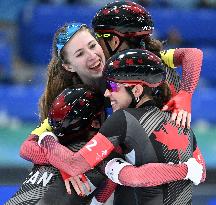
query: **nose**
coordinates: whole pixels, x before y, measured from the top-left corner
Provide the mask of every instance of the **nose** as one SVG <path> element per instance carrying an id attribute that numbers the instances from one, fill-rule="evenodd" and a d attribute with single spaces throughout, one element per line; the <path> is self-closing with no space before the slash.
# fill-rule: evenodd
<path id="1" fill-rule="evenodd" d="M 111 96 L 111 92 L 107 89 L 106 88 L 104 95 L 104 97 L 110 97 Z"/>
<path id="2" fill-rule="evenodd" d="M 88 52 L 88 56 L 89 60 L 92 60 L 96 58 L 97 57 L 96 53 L 92 50 L 88 50 L 87 54 Z"/>

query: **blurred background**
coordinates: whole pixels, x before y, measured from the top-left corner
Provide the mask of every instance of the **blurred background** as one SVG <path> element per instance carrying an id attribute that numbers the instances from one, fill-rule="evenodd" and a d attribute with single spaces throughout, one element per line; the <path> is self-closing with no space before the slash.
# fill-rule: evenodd
<path id="1" fill-rule="evenodd" d="M 66 22 L 77 21 L 86 23 L 90 25 L 91 19 L 99 8 L 110 1 L 106 0 L 12 0 L 0 0 L 0 204 L 4 204 L 5 201 L 15 193 L 21 182 L 23 182 L 32 165 L 19 157 L 19 148 L 21 144 L 31 131 L 38 123 L 38 100 L 42 92 L 46 76 L 46 68 L 51 56 L 51 51 L 52 37 L 56 29 Z M 196 47 L 202 49 L 204 57 L 200 81 L 193 98 L 192 113 L 192 125 L 198 140 L 199 145 L 205 158 L 207 165 L 207 179 L 205 183 L 194 188 L 194 195 L 193 204 L 198 205 L 216 205 L 216 111 L 215 109 L 216 97 L 216 28 L 215 24 L 216 18 L 216 0 L 140 0 L 135 2 L 139 3 L 146 7 L 150 12 L 155 23 L 155 28 L 154 37 L 163 40 L 167 40 L 167 48 L 186 47 Z"/>

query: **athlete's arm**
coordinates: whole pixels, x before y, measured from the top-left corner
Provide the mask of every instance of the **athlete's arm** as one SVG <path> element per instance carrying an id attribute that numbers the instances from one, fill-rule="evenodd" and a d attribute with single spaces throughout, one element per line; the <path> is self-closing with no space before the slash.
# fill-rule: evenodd
<path id="1" fill-rule="evenodd" d="M 190 135 L 192 139 L 193 145 L 193 158 L 190 158 L 187 162 L 180 164 L 174 164 L 154 163 L 150 163 L 143 165 L 139 167 L 135 167 L 121 159 L 114 159 L 107 163 L 105 171 L 108 177 L 117 183 L 127 186 L 141 187 L 146 186 L 156 186 L 165 183 L 167 183 L 178 180 L 189 179 L 196 185 L 205 180 L 206 175 L 206 171 L 205 162 L 203 157 L 197 145 L 196 139 L 194 134 L 192 130 L 190 130 Z"/>
<path id="2" fill-rule="evenodd" d="M 36 164 L 40 164 L 41 165 L 45 164 L 49 164 L 48 160 L 47 160 L 42 148 L 38 146 L 38 140 L 40 135 L 45 132 L 50 131 L 51 131 L 51 128 L 48 122 L 48 119 L 45 119 L 37 128 L 33 130 L 26 140 L 23 142 L 20 148 L 20 155 L 22 158 L 32 162 Z"/>
<path id="3" fill-rule="evenodd" d="M 181 90 L 185 91 L 188 93 L 193 94 L 196 87 L 198 83 L 200 75 L 202 63 L 203 56 L 203 52 L 199 49 L 195 48 L 178 48 L 180 49 L 175 49 L 174 56 L 174 65 L 177 66 L 181 66 L 182 64 L 182 71 L 183 71 L 182 75 Z"/>
<path id="4" fill-rule="evenodd" d="M 107 163 L 105 171 L 107 176 L 113 181 L 119 184 L 127 186 L 138 187 L 144 187 L 157 186 L 166 183 L 168 183 L 179 180 L 189 179 L 195 183 L 193 184 L 199 185 L 203 172 L 203 167 L 199 164 L 195 158 L 190 158 L 186 163 L 178 164 L 153 163 L 149 163 L 138 167 L 133 166 L 130 164 L 119 158 L 116 158 Z"/>
<path id="5" fill-rule="evenodd" d="M 30 161 L 35 164 L 43 165 L 46 164 L 50 164 L 46 157 L 45 152 L 44 154 L 43 148 L 39 147 L 38 144 L 38 136 L 33 134 L 29 134 L 31 135 L 22 143 L 20 150 L 20 156 L 24 159 Z"/>
<path id="6" fill-rule="evenodd" d="M 182 78 L 181 87 L 180 89 L 185 91 L 191 94 L 193 94 L 199 80 L 202 63 L 203 56 L 203 52 L 199 49 L 195 48 L 179 48 L 175 49 L 171 49 L 163 51 L 160 52 L 161 58 L 166 65 L 171 68 L 182 66 Z"/>
<path id="7" fill-rule="evenodd" d="M 172 120 L 177 122 L 175 123 L 180 126 L 185 127 L 185 124 L 188 128 L 190 127 L 191 117 L 191 101 L 192 95 L 197 85 L 199 79 L 202 63 L 203 54 L 201 50 L 200 49 L 192 48 L 181 48 L 177 49 L 169 49 L 171 50 L 161 52 L 161 57 L 164 62 L 171 68 L 177 67 L 178 66 L 182 66 L 183 73 L 182 76 L 182 80 L 180 89 L 179 93 L 175 96 L 164 106 L 163 110 L 171 110 L 173 111 Z"/>

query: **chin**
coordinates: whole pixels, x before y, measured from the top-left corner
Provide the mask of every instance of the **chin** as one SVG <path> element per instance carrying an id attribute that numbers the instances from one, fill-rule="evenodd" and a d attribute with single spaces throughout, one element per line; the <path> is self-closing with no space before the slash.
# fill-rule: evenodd
<path id="1" fill-rule="evenodd" d="M 95 73 L 91 73 L 91 76 L 95 78 L 103 77 L 101 76 L 103 75 L 102 70 L 101 72 Z"/>
<path id="2" fill-rule="evenodd" d="M 112 108 L 113 112 L 114 112 L 120 109 L 121 108 L 113 107 Z"/>

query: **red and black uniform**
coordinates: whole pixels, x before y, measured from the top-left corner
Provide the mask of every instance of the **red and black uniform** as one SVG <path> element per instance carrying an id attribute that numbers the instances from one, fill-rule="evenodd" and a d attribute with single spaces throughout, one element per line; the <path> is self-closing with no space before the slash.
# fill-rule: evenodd
<path id="1" fill-rule="evenodd" d="M 140 166 L 144 164 L 155 162 L 160 162 L 167 163 L 172 162 L 175 164 L 185 162 L 194 155 L 198 161 L 201 155 L 197 157 L 197 152 L 198 150 L 195 137 L 192 130 L 184 129 L 175 127 L 172 123 L 169 122 L 170 117 L 169 113 L 162 112 L 149 101 L 144 104 L 142 108 L 132 109 L 134 108 L 117 111 L 109 118 L 107 120 L 100 130 L 100 133 L 105 136 L 114 144 L 122 144 L 124 148 L 124 152 L 127 160 L 137 166 Z M 192 182 L 188 180 L 182 180 L 158 186 L 142 188 L 134 188 L 119 186 L 115 192 L 114 205 L 126 204 L 143 204 L 147 205 L 168 204 L 191 204 L 192 200 Z M 142 174 L 138 175 L 134 173 L 128 173 L 124 178 L 126 179 L 124 184 L 130 185 L 130 181 L 137 180 Z M 153 178 L 162 177 L 167 178 L 169 174 L 175 174 L 171 172 L 168 174 L 166 170 L 161 169 L 161 176 L 156 176 L 149 173 L 148 178 Z M 138 183 L 142 184 L 141 179 Z M 204 164 L 204 160 L 200 163 Z M 164 179 L 158 179 L 159 181 Z M 135 174 L 136 180 L 134 177 Z"/>
<path id="2" fill-rule="evenodd" d="M 40 164 L 35 164 L 26 179 L 23 183 L 20 188 L 15 194 L 5 205 L 36 205 L 34 204 L 43 205 L 60 205 L 58 204 L 67 205 L 85 205 L 89 203 L 93 196 L 98 192 L 97 188 L 100 187 L 101 188 L 106 187 L 110 193 L 106 197 L 107 191 L 103 194 L 100 193 L 99 197 L 100 201 L 106 201 L 114 190 L 116 186 L 111 180 L 107 179 L 105 175 L 101 169 L 104 169 L 103 165 L 95 168 L 85 173 L 85 174 L 89 181 L 91 186 L 92 193 L 85 197 L 78 196 L 76 192 L 72 189 L 72 193 L 68 194 L 66 191 L 65 185 L 59 170 L 51 165 L 49 163 L 45 157 L 37 143 L 37 135 L 31 135 L 26 142 L 32 149 L 32 154 L 36 155 L 38 160 L 36 161 Z M 74 143 L 67 146 L 71 151 L 76 152 L 86 144 L 86 141 L 78 141 Z M 120 155 L 116 153 L 109 159 L 111 159 L 114 157 L 119 157 Z"/>
<path id="3" fill-rule="evenodd" d="M 185 49 L 177 49 L 172 53 L 170 58 L 168 58 L 167 57 L 167 53 L 163 56 L 164 55 L 161 56 L 163 60 L 167 58 L 167 59 L 168 59 L 166 63 L 167 64 L 171 67 L 167 62 L 169 61 L 172 65 L 172 63 L 176 66 L 182 64 L 186 71 L 187 70 L 190 74 L 191 72 L 190 78 L 187 78 L 187 75 L 184 75 L 183 80 L 186 76 L 187 79 L 186 84 L 184 83 L 183 85 L 188 85 L 190 84 L 192 86 L 187 86 L 188 90 L 186 90 L 192 94 L 199 78 L 200 69 L 201 55 L 199 61 L 191 61 L 193 60 L 191 54 L 188 58 L 187 56 L 187 50 L 189 53 L 189 50 Z M 44 148 L 39 148 L 39 151 L 37 144 L 37 154 L 39 153 L 43 153 L 43 154 L 40 159 L 38 158 L 32 161 L 37 160 L 41 161 L 40 160 L 47 157 L 48 156 L 44 156 L 48 154 L 50 158 L 49 160 L 56 163 L 56 164 L 64 166 L 64 171 L 67 172 L 69 171 L 72 175 L 80 172 L 79 166 L 83 166 L 84 171 L 80 171 L 82 172 L 84 172 L 89 169 L 89 165 L 86 165 L 86 163 L 82 163 L 83 158 L 81 157 L 79 162 L 80 162 L 77 168 L 69 170 L 72 165 L 73 167 L 76 160 L 71 163 L 70 164 L 70 160 L 65 160 L 65 163 L 60 161 L 56 160 L 55 156 L 51 157 L 53 153 L 50 154 L 49 151 L 54 149 L 50 149 L 49 144 L 49 143 L 45 144 Z M 174 69 L 167 68 L 167 80 L 168 82 L 175 91 L 173 93 L 175 96 L 175 92 L 179 90 L 180 84 L 179 77 Z M 31 142 L 29 145 L 27 142 L 26 146 L 22 146 L 22 151 L 23 157 L 31 160 L 31 159 L 35 153 L 35 149 L 33 148 Z M 122 199 L 126 199 L 125 195 L 129 196 L 132 192 L 133 197 L 134 195 L 134 189 L 132 188 L 127 187 L 128 191 L 123 193 L 122 198 Z M 116 203 L 118 203 L 117 197 L 121 190 L 125 188 L 126 187 L 121 186 L 120 185 L 116 191 Z M 132 200 L 136 203 L 136 198 L 133 200 L 134 199 L 121 203 L 121 202 L 118 204 L 126 204 L 130 201 L 130 204 L 132 204 Z M 64 155 L 61 160 L 67 159 L 67 154 L 64 154 Z M 59 157 L 62 153 L 69 151 L 67 150 L 62 149 L 63 152 L 59 153 Z M 199 54 L 198 49 L 194 49 L 198 52 L 193 54 L 195 55 L 195 56 Z M 173 62 L 173 55 L 175 55 L 176 59 L 174 63 Z M 152 121 L 148 121 L 149 125 L 152 125 Z M 150 183 L 150 185 L 154 186 L 154 183 Z M 191 76 L 195 76 L 197 78 L 192 78 Z M 108 128 L 111 130 L 114 128 L 110 127 Z M 191 62 L 193 62 L 191 66 L 189 66 Z M 180 87 L 184 89 L 185 86 Z M 190 83 L 192 79 L 193 83 Z M 118 124 L 114 123 L 115 125 L 114 127 Z M 168 180 L 164 178 L 165 181 Z M 187 58 L 183 58 L 186 56 Z M 152 178 L 152 180 L 156 180 L 154 179 Z M 139 189 L 141 188 L 136 188 Z M 129 190 L 131 189 L 132 191 Z"/>
<path id="4" fill-rule="evenodd" d="M 67 148 L 59 144 L 52 138 L 48 136 L 42 143 L 41 151 L 46 157 L 50 163 L 66 172 L 72 176 L 76 176 L 85 172 L 95 165 L 99 163 L 111 152 L 119 145 L 121 145 L 127 160 L 137 166 L 144 165 L 150 163 L 167 163 L 172 162 L 176 164 L 186 161 L 193 156 L 202 164 L 205 171 L 205 165 L 202 156 L 197 147 L 195 138 L 191 130 L 176 127 L 169 121 L 171 113 L 161 112 L 150 100 L 144 104 L 142 108 L 130 108 L 123 110 L 116 111 L 102 126 L 98 134 L 77 153 L 70 153 Z M 149 176 L 140 172 L 129 173 L 119 179 L 126 185 L 139 186 L 138 188 L 134 188 L 119 186 L 115 193 L 115 204 L 140 204 L 144 203 L 148 205 L 159 204 L 190 204 L 192 197 L 192 183 L 188 180 L 183 180 L 175 182 L 170 182 L 174 179 L 178 180 L 186 178 L 187 170 L 184 165 L 181 170 L 177 172 L 175 168 L 156 166 L 158 172 L 157 177 L 148 172 Z M 205 172 L 202 178 L 205 179 Z M 145 188 L 140 188 L 141 186 L 145 186 Z M 145 173 L 145 169 L 141 170 Z M 59 155 L 62 158 L 59 160 Z M 33 161 L 38 159 L 32 159 Z M 134 181 L 138 183 L 136 185 Z M 167 182 L 171 183 L 163 184 Z M 122 188 L 124 192 L 121 192 Z"/>

